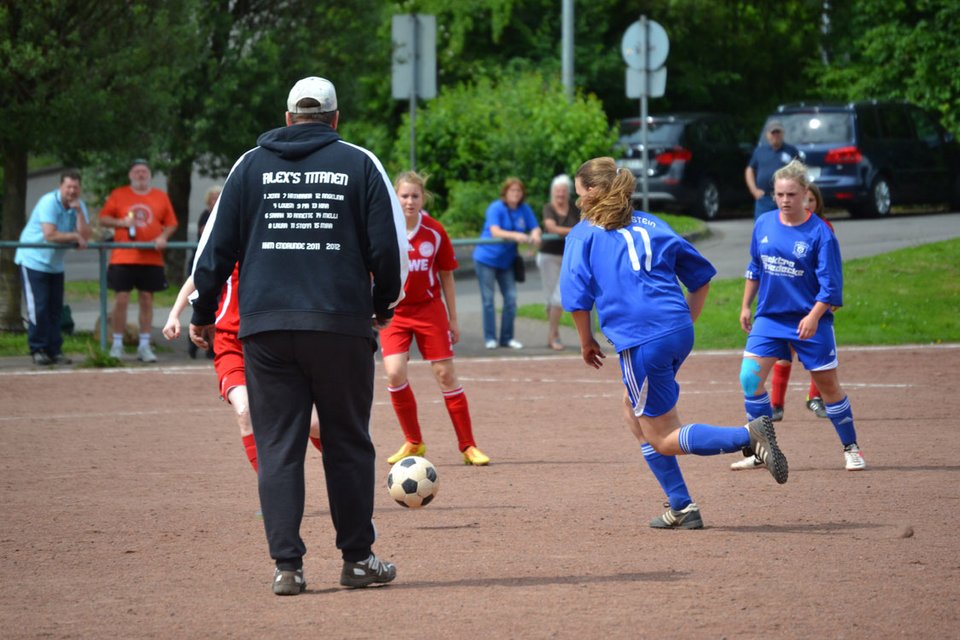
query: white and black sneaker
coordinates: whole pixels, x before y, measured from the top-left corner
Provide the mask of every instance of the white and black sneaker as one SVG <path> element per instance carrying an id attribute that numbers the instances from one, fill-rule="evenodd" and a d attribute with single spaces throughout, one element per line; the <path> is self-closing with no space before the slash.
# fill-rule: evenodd
<path id="1" fill-rule="evenodd" d="M 761 416 L 747 423 L 750 439 L 750 447 L 767 468 L 778 483 L 783 484 L 787 482 L 788 476 L 788 462 L 777 444 L 776 436 L 771 418 L 767 416 Z"/>
<path id="2" fill-rule="evenodd" d="M 278 567 L 275 571 L 273 583 L 273 592 L 277 595 L 298 595 L 306 589 L 306 581 L 305 581 L 302 568 L 297 570 L 282 570 Z"/>
<path id="3" fill-rule="evenodd" d="M 396 578 L 396 566 L 392 563 L 380 560 L 372 553 L 367 559 L 361 562 L 344 561 L 340 581 L 341 585 L 353 588 L 361 588 L 377 583 L 388 583 Z"/>
<path id="4" fill-rule="evenodd" d="M 668 501 L 664 506 L 668 509 L 665 513 L 652 519 L 649 525 L 651 528 L 662 529 L 699 529 L 703 528 L 703 521 L 697 504 L 692 502 L 683 509 L 678 511 L 671 508 Z"/>

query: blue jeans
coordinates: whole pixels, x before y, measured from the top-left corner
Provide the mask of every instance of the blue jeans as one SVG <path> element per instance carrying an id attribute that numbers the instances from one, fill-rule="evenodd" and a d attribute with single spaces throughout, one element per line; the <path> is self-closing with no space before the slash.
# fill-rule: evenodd
<path id="1" fill-rule="evenodd" d="M 755 201 L 754 219 L 756 220 L 760 215 L 774 209 L 777 209 L 777 205 L 771 196 L 764 194 L 763 196 Z"/>
<path id="2" fill-rule="evenodd" d="M 50 273 L 34 270 L 21 265 L 20 268 L 26 302 L 28 319 L 28 343 L 31 354 L 42 351 L 52 358 L 61 354 L 62 346 L 61 318 L 64 301 L 64 273 Z"/>
<path id="3" fill-rule="evenodd" d="M 503 298 L 503 305 L 499 345 L 506 346 L 514 337 L 514 324 L 517 302 L 516 284 L 512 266 L 501 270 L 475 261 L 475 269 L 479 284 L 482 301 L 484 341 L 496 341 L 495 294 L 495 283 L 499 285 L 500 291 Z"/>

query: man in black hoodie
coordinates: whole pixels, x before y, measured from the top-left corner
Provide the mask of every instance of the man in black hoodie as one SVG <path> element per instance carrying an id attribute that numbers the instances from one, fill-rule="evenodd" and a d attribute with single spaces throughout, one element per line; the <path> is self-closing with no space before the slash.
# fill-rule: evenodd
<path id="1" fill-rule="evenodd" d="M 240 338 L 243 344 L 251 416 L 258 455 L 261 509 L 271 557 L 277 562 L 272 591 L 279 595 L 295 595 L 305 590 L 302 565 L 306 548 L 299 534 L 304 508 L 304 463 L 312 405 L 316 406 L 322 429 L 323 459 L 330 511 L 344 563 L 340 583 L 351 588 L 392 581 L 397 573 L 394 564 L 382 561 L 372 553 L 375 455 L 368 428 L 373 396 L 375 330 L 387 325 L 402 294 L 407 268 L 405 222 L 397 199 L 380 161 L 371 152 L 342 140 L 336 131 L 339 116 L 335 87 L 324 78 L 310 77 L 298 81 L 288 94 L 286 126 L 261 134 L 257 145 L 234 164 L 200 241 L 192 275 L 197 290 L 190 329 L 191 339 L 203 349 L 211 342 L 219 292 L 239 261 Z"/>

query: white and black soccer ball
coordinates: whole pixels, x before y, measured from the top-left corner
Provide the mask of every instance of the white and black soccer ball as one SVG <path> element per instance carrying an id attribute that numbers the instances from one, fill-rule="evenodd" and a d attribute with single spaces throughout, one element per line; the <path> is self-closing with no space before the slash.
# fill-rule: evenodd
<path id="1" fill-rule="evenodd" d="M 415 456 L 410 456 L 402 459 L 393 465 L 387 478 L 387 487 L 391 497 L 400 505 L 409 508 L 419 508 L 425 506 L 431 502 L 437 494 L 439 486 L 439 481 L 436 469 L 432 463 L 423 457 Z"/>

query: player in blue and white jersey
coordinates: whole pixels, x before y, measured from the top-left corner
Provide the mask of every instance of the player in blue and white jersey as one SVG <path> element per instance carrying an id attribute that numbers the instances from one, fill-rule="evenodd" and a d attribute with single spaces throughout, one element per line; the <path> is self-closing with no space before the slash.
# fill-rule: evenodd
<path id="1" fill-rule="evenodd" d="M 740 320 L 741 326 L 748 335 L 740 376 L 748 419 L 772 415 L 771 403 L 765 389 L 765 380 L 777 359 L 789 359 L 791 346 L 801 363 L 810 371 L 824 401 L 827 413 L 843 445 L 846 470 L 862 470 L 865 465 L 857 440 L 849 399 L 840 386 L 837 373 L 838 361 L 833 325 L 833 309 L 842 306 L 842 263 L 837 239 L 825 223 L 805 209 L 804 202 L 808 183 L 806 166 L 797 159 L 774 173 L 775 196 L 779 209 L 761 215 L 755 225 L 750 250 L 751 260 L 747 270 Z M 751 320 L 754 298 L 757 302 L 756 316 Z"/>
<path id="2" fill-rule="evenodd" d="M 629 170 L 618 170 L 613 159 L 606 157 L 587 161 L 577 171 L 575 184 L 583 219 L 568 234 L 561 270 L 561 299 L 566 310 L 571 312 L 580 338 L 582 359 L 589 367 L 600 368 L 605 357 L 591 330 L 589 312 L 596 305 L 601 329 L 619 355 L 622 374 L 631 410 L 630 427 L 642 444 L 645 459 L 670 500 L 668 512 L 650 522 L 654 528 L 698 528 L 703 525 L 697 505 L 691 500 L 675 457 L 684 454 L 710 455 L 735 452 L 746 446 L 758 453 L 778 483 L 787 482 L 788 463 L 778 447 L 772 421 L 764 415 L 744 426 L 722 427 L 696 423 L 681 425 L 676 406 L 679 395 L 676 374 L 692 348 L 694 340 L 693 324 L 702 309 L 716 269 L 687 242 L 656 216 L 633 210 L 631 200 L 636 181 Z M 689 290 L 685 297 L 678 280 Z"/>

